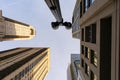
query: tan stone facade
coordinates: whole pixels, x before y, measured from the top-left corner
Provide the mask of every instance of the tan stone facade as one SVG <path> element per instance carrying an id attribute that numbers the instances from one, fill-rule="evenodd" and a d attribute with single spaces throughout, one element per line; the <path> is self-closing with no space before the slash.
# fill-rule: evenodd
<path id="1" fill-rule="evenodd" d="M 16 48 L 14 49 L 13 49 L 5 51 L 0 52 L 0 80 L 44 80 L 45 77 L 49 70 L 50 66 L 50 49 L 48 48 Z"/>
<path id="2" fill-rule="evenodd" d="M 25 40 L 33 38 L 36 34 L 35 31 L 35 29 L 31 26 L 27 24 L 14 20 L 13 20 L 9 18 L 3 17 L 2 15 L 2 11 L 0 11 L 0 41 L 13 40 Z"/>
<path id="3" fill-rule="evenodd" d="M 119 78 L 120 72 L 120 57 L 119 59 L 120 53 L 120 1 L 118 0 L 79 0 L 80 2 L 78 3 L 80 7 L 80 15 L 79 13 L 80 18 L 79 23 L 80 21 L 79 27 L 80 25 L 80 35 L 81 55 L 80 54 L 81 68 L 82 74 L 83 74 L 86 80 L 120 80 L 120 76 Z"/>

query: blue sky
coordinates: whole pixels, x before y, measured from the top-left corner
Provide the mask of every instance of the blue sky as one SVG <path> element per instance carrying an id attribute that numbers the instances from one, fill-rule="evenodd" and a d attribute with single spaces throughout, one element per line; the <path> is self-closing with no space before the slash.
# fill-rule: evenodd
<path id="1" fill-rule="evenodd" d="M 51 61 L 50 70 L 48 74 L 47 75 L 45 80 L 67 80 L 67 68 L 70 61 L 70 54 L 73 53 L 79 53 L 80 51 L 80 46 L 79 48 L 80 41 L 72 38 L 72 31 L 70 30 L 66 30 L 65 27 L 61 26 L 60 26 L 58 30 L 53 30 L 51 27 L 51 21 L 56 21 L 52 14 L 45 3 L 44 0 L 0 0 L 0 8 L 2 11 L 4 16 L 8 17 L 12 19 L 20 21 L 31 25 L 35 27 L 36 31 L 37 32 L 35 37 L 34 38 L 30 40 L 16 41 L 6 41 L 0 42 L 0 51 L 17 47 L 50 47 L 51 51 Z M 75 4 L 76 0 L 60 0 L 62 15 L 65 21 L 70 21 L 71 23 L 73 9 Z"/>

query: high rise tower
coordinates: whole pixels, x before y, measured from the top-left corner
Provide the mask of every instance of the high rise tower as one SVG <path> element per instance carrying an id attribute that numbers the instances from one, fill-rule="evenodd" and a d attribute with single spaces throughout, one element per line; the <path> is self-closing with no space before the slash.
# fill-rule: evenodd
<path id="1" fill-rule="evenodd" d="M 49 70 L 50 64 L 50 49 L 48 48 L 16 48 L 14 49 L 13 49 L 5 51 L 0 52 L 0 80 L 44 80 L 45 77 Z"/>
<path id="2" fill-rule="evenodd" d="M 77 0 L 74 10 L 73 15 L 72 21 L 73 37 L 77 38 L 80 37 L 80 41 L 81 50 L 80 55 L 80 62 L 81 66 L 80 69 L 85 79 L 86 80 L 120 80 L 120 0 Z M 79 35 L 79 34 L 77 35 L 78 32 L 80 32 L 80 36 Z"/>
<path id="3" fill-rule="evenodd" d="M 67 80 L 79 80 L 83 79 L 83 76 L 79 74 L 81 74 L 80 67 L 80 54 L 71 54 L 71 62 L 69 66 L 68 64 L 67 75 Z"/>
<path id="4" fill-rule="evenodd" d="M 31 26 L 29 25 L 15 20 L 2 16 L 2 11 L 0 11 L 0 41 L 15 40 L 25 40 L 33 38 L 36 34 L 35 33 L 35 29 Z"/>

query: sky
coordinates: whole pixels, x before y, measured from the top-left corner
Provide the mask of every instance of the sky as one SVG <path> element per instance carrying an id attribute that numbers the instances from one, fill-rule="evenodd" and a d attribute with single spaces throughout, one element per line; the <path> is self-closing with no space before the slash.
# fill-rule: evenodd
<path id="1" fill-rule="evenodd" d="M 33 39 L 29 40 L 7 41 L 0 42 L 0 51 L 7 50 L 12 48 L 21 47 L 50 47 L 51 50 L 50 55 L 50 70 L 47 75 L 45 79 L 46 80 L 67 80 L 67 69 L 68 65 L 70 62 L 70 54 L 79 53 L 80 51 L 80 45 L 79 47 L 80 41 L 76 39 L 73 39 L 72 36 L 72 29 L 70 30 L 66 30 L 65 27 L 61 26 L 60 26 L 58 30 L 53 30 L 50 25 L 52 21 L 56 21 L 53 15 L 52 14 L 44 1 L 45 0 L 0 0 L 0 9 L 2 10 L 3 16 L 16 20 L 22 22 L 29 24 L 35 27 L 36 31 L 36 35 Z M 75 5 L 76 0 L 60 0 L 60 3 L 62 15 L 64 19 L 64 21 L 69 21 L 71 22 L 73 10 Z"/>

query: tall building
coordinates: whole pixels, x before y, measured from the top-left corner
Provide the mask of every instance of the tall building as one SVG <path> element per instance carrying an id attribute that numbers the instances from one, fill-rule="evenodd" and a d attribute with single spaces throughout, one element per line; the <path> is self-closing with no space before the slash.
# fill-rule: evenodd
<path id="1" fill-rule="evenodd" d="M 67 71 L 67 80 L 72 80 L 71 72 L 70 65 L 71 64 L 68 64 Z"/>
<path id="2" fill-rule="evenodd" d="M 78 39 L 80 39 L 80 24 L 79 26 L 80 22 L 80 14 L 79 16 L 80 10 L 80 4 L 79 6 L 80 0 L 76 0 L 75 8 L 74 8 L 72 20 L 72 34 L 73 38 Z"/>
<path id="3" fill-rule="evenodd" d="M 29 25 L 15 20 L 2 16 L 2 11 L 0 11 L 0 41 L 15 40 L 25 40 L 33 38 L 35 35 L 35 29 L 31 26 Z"/>
<path id="4" fill-rule="evenodd" d="M 67 76 L 69 80 L 70 77 L 71 79 L 72 80 L 80 80 L 81 79 L 79 74 L 78 76 L 79 73 L 80 65 L 80 64 L 80 54 L 71 54 L 71 62 L 69 66 L 68 65 L 68 70 L 70 66 L 70 72 L 69 70 L 70 74 L 68 72 L 67 75 L 69 74 L 69 76 Z"/>
<path id="5" fill-rule="evenodd" d="M 120 0 L 77 0 L 76 6 L 75 6 L 73 14 L 73 35 L 74 37 L 75 32 L 80 31 L 80 44 L 81 48 L 80 61 L 81 66 L 80 68 L 81 72 L 85 79 L 86 80 L 120 80 L 120 40 Z M 74 26 L 78 24 L 75 23 L 76 21 L 77 14 L 76 16 L 77 13 L 79 16 L 79 27 Z M 78 8 L 77 5 L 79 6 L 79 9 L 76 8 Z M 74 28 L 75 29 L 77 30 L 74 31 Z"/>
<path id="6" fill-rule="evenodd" d="M 48 48 L 14 48 L 16 49 L 12 49 L 0 52 L 0 80 L 44 80 L 45 77 L 49 70 L 50 66 L 50 49 Z"/>

